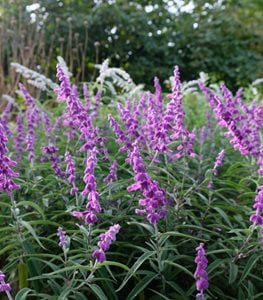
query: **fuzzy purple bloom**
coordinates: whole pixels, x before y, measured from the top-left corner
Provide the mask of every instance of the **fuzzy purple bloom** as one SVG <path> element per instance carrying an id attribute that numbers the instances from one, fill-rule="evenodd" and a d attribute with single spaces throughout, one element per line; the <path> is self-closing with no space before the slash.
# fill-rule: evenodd
<path id="1" fill-rule="evenodd" d="M 221 150 L 217 156 L 216 160 L 214 164 L 213 171 L 214 175 L 217 176 L 218 174 L 218 170 L 217 170 L 222 164 L 225 152 L 224 150 Z"/>
<path id="2" fill-rule="evenodd" d="M 67 237 L 65 231 L 60 227 L 58 227 L 57 231 L 57 235 L 59 238 L 59 243 L 58 245 L 62 248 L 66 248 L 68 245 Z"/>
<path id="3" fill-rule="evenodd" d="M 138 124 L 139 126 L 137 119 L 133 117 L 129 109 L 128 108 L 124 108 L 120 103 L 118 106 L 118 109 L 123 122 L 125 125 L 129 139 L 133 141 L 138 140 L 139 136 L 140 138 L 140 134 L 138 131 Z"/>
<path id="4" fill-rule="evenodd" d="M 72 157 L 68 151 L 65 154 L 65 161 L 67 166 L 66 167 L 66 174 L 68 177 L 68 181 L 72 186 L 71 190 L 70 192 L 72 196 L 78 192 L 78 187 L 77 189 L 75 182 L 76 178 L 75 171 L 76 173 L 75 163 L 72 159 Z"/>
<path id="5" fill-rule="evenodd" d="M 62 101 L 67 99 L 71 94 L 71 87 L 69 79 L 62 67 L 58 63 L 57 66 L 57 73 L 56 75 L 60 82 L 61 82 L 60 86 L 56 91 L 58 98 L 58 100 L 62 100 Z"/>
<path id="6" fill-rule="evenodd" d="M 58 153 L 58 148 L 53 145 L 48 145 L 50 146 L 46 146 L 42 147 L 42 150 L 43 154 L 49 156 L 50 159 L 52 163 L 52 168 L 53 168 L 56 175 L 61 177 L 65 177 L 65 172 L 62 171 L 59 164 L 60 162 L 60 160 L 57 153 Z"/>
<path id="7" fill-rule="evenodd" d="M 106 184 L 111 184 L 112 182 L 117 181 L 117 162 L 114 160 L 111 165 L 110 168 L 108 176 L 104 179 L 104 182 L 108 183 Z"/>
<path id="8" fill-rule="evenodd" d="M 118 150 L 121 152 L 126 151 L 124 150 L 130 149 L 132 148 L 130 139 L 127 136 L 121 128 L 119 124 L 113 117 L 110 113 L 108 116 L 109 123 L 110 121 L 110 126 L 113 130 L 117 138 L 116 142 L 119 143 L 123 143 L 124 145 Z"/>
<path id="9" fill-rule="evenodd" d="M 85 83 L 83 85 L 83 95 L 86 105 L 86 110 L 89 110 L 90 108 L 90 98 L 88 85 Z"/>
<path id="10" fill-rule="evenodd" d="M 71 193 L 72 195 L 77 193 L 78 192 L 78 188 L 76 186 L 75 181 L 76 177 L 75 172 L 76 171 L 75 167 L 75 163 L 72 159 L 69 153 L 70 152 L 66 152 L 65 157 L 65 161 L 67 165 L 66 172 L 66 173 L 68 176 L 68 182 L 72 184 Z"/>
<path id="11" fill-rule="evenodd" d="M 179 70 L 178 66 L 175 65 L 172 92 L 166 97 L 170 100 L 166 106 L 165 112 L 162 108 L 162 100 L 160 94 L 159 82 L 155 79 L 155 89 L 156 89 L 154 97 L 150 96 L 148 103 L 148 109 L 146 109 L 146 123 L 144 126 L 144 130 L 151 149 L 155 151 L 168 153 L 172 158 L 177 159 L 184 155 L 195 156 L 193 149 L 193 144 L 195 140 L 195 129 L 191 132 L 188 131 L 184 124 L 184 114 L 182 103 L 182 98 L 180 78 Z M 178 142 L 176 148 L 172 150 L 169 143 L 174 143 L 174 141 Z"/>
<path id="12" fill-rule="evenodd" d="M 230 137 L 230 142 L 233 146 L 235 150 L 239 150 L 242 155 L 250 155 L 257 160 L 259 169 L 258 171 L 259 175 L 263 175 L 263 161 L 261 151 L 262 148 L 261 133 L 263 126 L 263 115 L 261 106 L 257 106 L 256 101 L 253 101 L 251 105 L 247 105 L 242 101 L 241 96 L 242 90 L 238 90 L 234 98 L 231 93 L 223 83 L 221 86 L 221 90 L 223 95 L 223 99 L 210 90 L 201 83 L 200 84 L 200 88 L 206 96 L 209 103 L 215 114 L 216 119 L 219 125 L 220 126 L 227 129 L 225 136 Z"/>
<path id="13" fill-rule="evenodd" d="M 95 96 L 95 100 L 92 114 L 92 119 L 96 119 L 94 118 L 98 117 L 99 113 L 100 106 L 101 102 L 102 92 L 101 90 L 98 90 Z"/>
<path id="14" fill-rule="evenodd" d="M 258 187 L 258 193 L 256 197 L 255 198 L 255 202 L 253 206 L 256 210 L 257 211 L 250 216 L 250 221 L 255 225 L 263 225 L 263 215 L 262 217 L 263 210 L 263 185 L 262 185 Z"/>
<path id="15" fill-rule="evenodd" d="M 19 87 L 22 94 L 25 100 L 26 106 L 26 114 L 27 126 L 26 145 L 26 149 L 28 152 L 28 158 L 32 164 L 35 157 L 34 148 L 36 140 L 36 136 L 35 129 L 39 124 L 41 119 L 40 113 L 38 108 L 33 97 L 31 96 L 25 87 L 22 83 L 19 83 Z"/>
<path id="16" fill-rule="evenodd" d="M 52 134 L 53 130 L 52 124 L 48 115 L 46 111 L 43 111 L 41 115 L 42 119 L 42 121 L 44 129 L 46 136 L 49 141 L 54 143 L 55 141 L 53 136 L 52 138 Z"/>
<path id="17" fill-rule="evenodd" d="M 94 174 L 96 162 L 97 162 L 96 155 L 96 149 L 93 149 L 90 153 L 89 157 L 87 159 L 86 163 L 86 167 L 84 177 L 85 187 L 82 193 L 83 196 L 87 196 L 88 200 L 87 202 L 86 209 L 84 212 L 76 211 L 72 212 L 71 215 L 77 217 L 83 218 L 85 223 L 92 224 L 96 223 L 98 219 L 97 218 L 97 213 L 101 212 L 101 207 L 99 201 L 98 202 L 99 196 L 99 194 L 96 189 L 96 178 Z"/>
<path id="18" fill-rule="evenodd" d="M 34 148 L 36 140 L 36 136 L 34 122 L 33 124 L 31 116 L 32 117 L 34 113 L 32 113 L 31 115 L 30 113 L 28 120 L 27 118 L 28 128 L 26 138 L 26 149 L 28 152 L 28 158 L 30 162 L 34 162 L 33 161 L 35 157 Z"/>
<path id="19" fill-rule="evenodd" d="M 159 187 L 159 183 L 153 179 L 148 175 L 139 152 L 138 146 L 135 144 L 133 144 L 133 150 L 130 154 L 128 160 L 134 171 L 135 175 L 135 183 L 128 187 L 127 190 L 130 192 L 140 190 L 145 198 L 139 200 L 139 204 L 145 208 L 143 209 L 137 209 L 134 211 L 138 214 L 145 214 L 149 223 L 152 224 L 159 222 L 159 220 L 167 215 L 167 201 L 164 190 Z"/>
<path id="20" fill-rule="evenodd" d="M 16 123 L 16 134 L 14 138 L 14 149 L 17 153 L 16 152 L 16 157 L 17 161 L 21 161 L 22 159 L 22 155 L 24 143 L 24 132 L 23 121 L 23 117 L 21 113 L 20 112 L 17 116 Z"/>
<path id="21" fill-rule="evenodd" d="M 37 125 L 39 124 L 41 120 L 41 116 L 39 110 L 37 106 L 34 98 L 30 95 L 25 86 L 21 83 L 19 83 L 19 87 L 22 94 L 25 100 L 26 105 L 27 109 L 27 116 L 29 113 L 31 120 L 31 122 Z M 26 118 L 28 119 L 28 115 Z"/>
<path id="22" fill-rule="evenodd" d="M 205 142 L 207 134 L 207 131 L 205 126 L 204 126 L 200 129 L 200 133 L 199 138 L 201 144 L 203 144 Z"/>
<path id="23" fill-rule="evenodd" d="M 8 123 L 9 125 L 8 121 L 10 120 L 11 116 L 11 112 L 13 104 L 9 101 L 6 106 L 3 113 L 0 118 L 1 123 L 5 130 L 5 132 L 7 136 L 11 136 L 12 134 L 12 133 L 9 128 Z"/>
<path id="24" fill-rule="evenodd" d="M 116 240 L 116 236 L 118 233 L 120 229 L 120 225 L 119 224 L 115 224 L 109 228 L 109 230 L 104 233 L 100 234 L 99 239 L 98 245 L 99 249 L 96 249 L 92 254 L 92 255 L 97 261 L 101 263 L 105 261 L 106 260 L 106 256 L 105 251 L 109 250 L 111 243 Z"/>
<path id="25" fill-rule="evenodd" d="M 210 180 L 207 186 L 208 189 L 213 189 L 214 185 L 212 180 Z"/>
<path id="26" fill-rule="evenodd" d="M 16 162 L 12 160 L 8 157 L 5 155 L 9 152 L 8 151 L 6 144 L 8 140 L 7 139 L 4 128 L 0 121 L 0 191 L 4 192 L 6 191 L 10 192 L 15 189 L 19 189 L 20 187 L 19 185 L 14 182 L 13 177 L 17 177 L 20 175 L 12 170 L 12 169 L 16 164 Z"/>
<path id="27" fill-rule="evenodd" d="M 208 280 L 208 275 L 206 271 L 207 266 L 208 262 L 204 248 L 204 243 L 200 243 L 200 245 L 196 248 L 197 254 L 195 261 L 197 265 L 194 275 L 194 276 L 196 280 L 196 288 L 199 293 L 196 295 L 197 299 L 198 300 L 205 300 L 204 291 L 204 290 L 208 288 L 209 285 Z"/>
<path id="28" fill-rule="evenodd" d="M 11 288 L 10 284 L 6 283 L 5 280 L 5 276 L 3 272 L 1 270 L 0 273 L 0 292 L 10 292 L 11 290 Z"/>
<path id="29" fill-rule="evenodd" d="M 188 155 L 194 158 L 195 154 L 193 151 L 193 145 L 195 140 L 196 132 L 195 128 L 191 133 L 184 125 L 184 121 L 183 121 L 185 113 L 183 110 L 181 86 L 179 69 L 178 66 L 175 66 L 174 73 L 174 80 L 173 84 L 172 93 L 166 96 L 171 99 L 170 103 L 167 105 L 170 105 L 170 111 L 166 118 L 173 118 L 173 124 L 172 129 L 173 133 L 171 136 L 171 140 L 178 140 L 181 136 L 182 142 L 177 148 L 177 153 L 172 156 L 177 159 L 184 155 Z"/>
<path id="30" fill-rule="evenodd" d="M 94 127 L 92 123 L 92 119 L 88 113 L 87 113 L 86 109 L 82 104 L 78 96 L 77 87 L 73 86 L 71 87 L 69 79 L 62 67 L 59 65 L 57 65 L 57 74 L 58 78 L 61 82 L 60 87 L 57 91 L 59 99 L 66 100 L 67 104 L 67 112 L 63 115 L 64 121 L 64 125 L 69 127 L 69 131 L 67 132 L 69 140 L 75 133 L 79 129 L 81 139 L 84 140 L 85 144 L 81 146 L 80 151 L 89 151 L 95 148 L 100 140 L 101 139 L 98 134 L 98 128 Z"/>

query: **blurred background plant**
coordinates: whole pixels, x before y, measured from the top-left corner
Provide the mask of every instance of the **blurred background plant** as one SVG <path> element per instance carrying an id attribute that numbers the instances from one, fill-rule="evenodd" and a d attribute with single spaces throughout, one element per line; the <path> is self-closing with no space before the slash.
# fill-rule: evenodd
<path id="1" fill-rule="evenodd" d="M 53 72 L 57 55 L 63 56 L 70 70 L 74 75 L 75 82 L 94 80 L 97 74 L 96 65 L 109 58 L 113 66 L 119 66 L 125 69 L 137 84 L 143 83 L 149 88 L 155 75 L 163 82 L 175 64 L 180 65 L 182 72 L 182 79 L 187 81 L 196 79 L 201 71 L 207 73 L 214 82 L 224 80 L 232 90 L 241 85 L 246 85 L 256 79 L 262 77 L 263 47 L 263 35 L 261 21 L 263 5 L 261 0 L 238 0 L 234 1 L 216 0 L 184 0 L 176 1 L 170 0 L 138 1 L 110 0 L 84 1 L 78 0 L 49 0 L 31 1 L 27 0 L 13 1 L 1 0 L 0 8 L 0 94 L 13 92 L 19 78 L 10 66 L 11 62 L 19 63 L 54 80 Z"/>

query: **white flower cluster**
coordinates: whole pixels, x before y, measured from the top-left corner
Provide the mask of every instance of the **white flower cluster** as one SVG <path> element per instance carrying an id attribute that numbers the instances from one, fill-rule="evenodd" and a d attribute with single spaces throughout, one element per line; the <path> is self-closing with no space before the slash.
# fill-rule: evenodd
<path id="1" fill-rule="evenodd" d="M 58 85 L 55 83 L 50 79 L 43 75 L 24 66 L 18 63 L 12 62 L 11 65 L 15 70 L 16 72 L 20 74 L 25 78 L 26 78 L 28 83 L 40 89 L 41 90 L 46 91 L 51 89 L 52 90 L 58 88 Z"/>
<path id="2" fill-rule="evenodd" d="M 263 78 L 259 78 L 257 79 L 254 81 L 253 81 L 251 85 L 254 86 L 261 84 L 263 84 Z"/>
<path id="3" fill-rule="evenodd" d="M 59 64 L 63 69 L 65 73 L 69 78 L 70 76 L 71 78 L 72 74 L 69 70 L 67 65 L 64 59 L 62 58 L 64 57 L 58 56 L 57 55 L 57 59 Z"/>
<path id="4" fill-rule="evenodd" d="M 186 82 L 182 82 L 181 89 L 183 95 L 189 94 L 200 93 L 199 85 L 199 81 L 207 85 L 209 81 L 209 76 L 207 73 L 201 72 L 199 73 L 199 77 L 198 79 Z M 216 94 L 220 95 L 221 93 L 219 84 L 209 84 L 209 88 L 215 92 Z M 165 82 L 169 83 L 171 87 L 173 84 L 173 78 L 172 76 L 168 79 L 170 80 Z"/>
<path id="5" fill-rule="evenodd" d="M 132 94 L 135 94 L 141 91 L 143 87 L 142 85 L 138 85 L 138 86 L 134 83 L 129 74 L 125 71 L 119 68 L 113 68 L 109 67 L 109 59 L 107 59 L 101 64 L 95 66 L 99 69 L 100 74 L 95 81 L 103 85 L 105 84 L 108 87 L 112 94 L 116 95 L 116 90 L 114 87 L 114 85 L 120 88 L 125 92 Z"/>

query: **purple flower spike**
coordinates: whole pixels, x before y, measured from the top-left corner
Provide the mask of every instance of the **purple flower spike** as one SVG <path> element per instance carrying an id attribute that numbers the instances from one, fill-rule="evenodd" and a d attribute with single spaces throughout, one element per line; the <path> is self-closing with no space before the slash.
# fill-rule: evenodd
<path id="1" fill-rule="evenodd" d="M 139 150 L 137 145 L 133 145 L 133 150 L 129 156 L 128 161 L 132 167 L 135 174 L 135 183 L 128 187 L 127 190 L 130 192 L 140 190 L 145 198 L 139 200 L 139 205 L 145 207 L 142 209 L 136 209 L 134 213 L 141 214 L 145 214 L 149 223 L 152 224 L 159 222 L 159 220 L 167 215 L 167 201 L 164 190 L 159 187 L 159 183 L 151 178 L 147 173 L 140 155 Z"/>
<path id="2" fill-rule="evenodd" d="M 72 186 L 71 190 L 70 192 L 72 196 L 78 192 L 78 188 L 77 188 L 75 183 L 76 177 L 75 173 L 76 169 L 75 166 L 75 162 L 73 161 L 71 156 L 69 152 L 67 151 L 65 154 L 65 161 L 67 165 L 66 170 L 66 174 L 68 177 L 68 181 Z"/>
<path id="3" fill-rule="evenodd" d="M 205 300 L 204 291 L 204 290 L 208 288 L 209 285 L 208 280 L 208 275 L 206 271 L 207 266 L 208 262 L 204 248 L 204 243 L 200 243 L 200 245 L 196 248 L 197 254 L 195 261 L 197 265 L 194 275 L 194 276 L 196 280 L 196 288 L 199 293 L 196 296 L 197 300 Z"/>
<path id="4" fill-rule="evenodd" d="M 251 155 L 257 162 L 259 167 L 258 172 L 259 175 L 263 175 L 262 143 L 261 133 L 263 125 L 262 111 L 262 106 L 258 106 L 255 100 L 249 106 L 241 100 L 242 90 L 238 90 L 234 98 L 231 93 L 224 84 L 221 84 L 222 97 L 216 94 L 200 83 L 200 88 L 205 95 L 214 113 L 219 126 L 226 129 L 225 136 L 230 137 L 230 144 L 243 155 Z"/>
<path id="5" fill-rule="evenodd" d="M 46 111 L 43 111 L 41 115 L 42 119 L 42 121 L 45 133 L 48 140 L 53 141 L 54 141 L 54 137 L 52 137 L 52 130 L 53 132 L 52 124 L 48 115 Z"/>
<path id="6" fill-rule="evenodd" d="M 8 121 L 9 121 L 11 117 L 11 113 L 12 107 L 13 105 L 11 101 L 9 101 L 6 106 L 3 113 L 0 117 L 0 120 L 5 130 L 5 132 L 7 136 L 11 136 L 12 134 L 12 133 L 9 128 L 8 123 L 9 125 Z"/>
<path id="7" fill-rule="evenodd" d="M 257 195 L 255 198 L 255 202 L 253 206 L 256 210 L 257 211 L 250 216 L 250 221 L 255 225 L 263 225 L 263 219 L 262 215 L 263 211 L 263 185 L 262 185 L 258 187 L 258 191 L 259 190 Z"/>
<path id="8" fill-rule="evenodd" d="M 35 157 L 34 148 L 36 140 L 36 136 L 35 129 L 39 124 L 41 120 L 41 116 L 38 108 L 33 97 L 31 96 L 25 87 L 22 83 L 19 83 L 19 87 L 22 94 L 25 100 L 26 106 L 26 114 L 27 126 L 26 145 L 26 149 L 28 152 L 28 158 L 32 164 Z"/>
<path id="9" fill-rule="evenodd" d="M 109 119 L 110 126 L 113 130 L 117 138 L 116 141 L 118 143 L 124 143 L 124 145 L 118 150 L 121 152 L 125 151 L 126 150 L 131 148 L 131 144 L 130 140 L 125 133 L 121 128 L 119 124 L 113 117 L 110 113 L 108 116 L 108 121 Z"/>
<path id="10" fill-rule="evenodd" d="M 213 172 L 216 177 L 218 174 L 218 170 L 217 170 L 222 164 L 225 152 L 223 151 L 225 150 L 221 150 L 217 156 L 213 169 Z"/>
<path id="11" fill-rule="evenodd" d="M 114 160 L 111 165 L 110 168 L 109 174 L 108 175 L 104 180 L 104 182 L 108 183 L 106 184 L 111 184 L 112 182 L 117 181 L 117 162 Z"/>
<path id="12" fill-rule="evenodd" d="M 16 134 L 14 138 L 14 148 L 17 153 L 16 156 L 17 161 L 21 161 L 22 159 L 22 155 L 24 143 L 24 132 L 23 121 L 23 117 L 21 113 L 20 112 L 17 116 L 16 123 Z"/>
<path id="13" fill-rule="evenodd" d="M 64 230 L 60 227 L 57 230 L 57 235 L 59 238 L 59 243 L 58 245 L 62 248 L 66 248 L 68 246 L 68 242 L 66 234 Z"/>
<path id="14" fill-rule="evenodd" d="M 92 255 L 97 261 L 101 263 L 105 261 L 106 260 L 106 256 L 105 251 L 109 250 L 111 243 L 116 240 L 116 236 L 118 233 L 120 229 L 120 225 L 118 224 L 114 224 L 116 225 L 111 226 L 107 232 L 100 234 L 99 239 L 98 245 L 99 249 L 96 249 L 92 254 Z"/>
<path id="15" fill-rule="evenodd" d="M 60 160 L 57 154 L 58 150 L 58 148 L 53 145 L 49 145 L 51 146 L 46 146 L 42 148 L 42 153 L 48 156 L 49 156 L 52 163 L 52 168 L 54 169 L 54 173 L 58 176 L 63 177 L 65 176 L 65 172 L 62 171 L 59 164 L 60 162 Z"/>
<path id="16" fill-rule="evenodd" d="M 86 109 L 89 110 L 90 108 L 90 98 L 88 85 L 85 83 L 83 85 L 83 94 L 86 105 Z"/>
<path id="17" fill-rule="evenodd" d="M 99 201 L 98 202 L 99 196 L 99 194 L 96 189 L 96 178 L 94 174 L 96 162 L 97 162 L 96 155 L 96 149 L 92 149 L 94 150 L 90 151 L 90 156 L 87 158 L 84 178 L 84 182 L 86 183 L 84 190 L 83 189 L 82 194 L 83 196 L 87 196 L 88 200 L 86 207 L 86 209 L 84 212 L 76 211 L 72 212 L 71 215 L 77 217 L 83 218 L 84 222 L 89 224 L 93 224 L 97 222 L 97 214 L 101 211 L 101 207 Z"/>
<path id="18" fill-rule="evenodd" d="M 11 288 L 10 284 L 6 283 L 5 280 L 5 276 L 3 272 L 1 270 L 0 273 L 0 292 L 10 292 L 11 290 Z"/>
<path id="19" fill-rule="evenodd" d="M 7 141 L 7 137 L 6 137 L 4 128 L 0 121 L 0 191 L 4 192 L 6 191 L 10 192 L 14 189 L 18 189 L 21 187 L 13 181 L 13 177 L 17 177 L 20 175 L 12 170 L 12 169 L 16 164 L 17 163 L 6 156 L 8 150 L 6 145 Z"/>
<path id="20" fill-rule="evenodd" d="M 92 119 L 97 118 L 99 114 L 100 105 L 101 103 L 102 91 L 100 90 L 98 90 L 95 96 L 95 101 L 92 114 Z"/>
<path id="21" fill-rule="evenodd" d="M 58 64 L 57 65 L 57 73 L 56 75 L 60 82 L 61 82 L 60 87 L 56 90 L 58 98 L 58 100 L 66 100 L 69 96 L 70 98 L 71 92 L 71 87 L 69 79 L 64 70 L 62 66 Z"/>
<path id="22" fill-rule="evenodd" d="M 57 78 L 61 81 L 60 86 L 57 91 L 58 97 L 61 100 L 66 100 L 67 106 L 67 110 L 63 117 L 64 120 L 63 125 L 68 126 L 69 128 L 66 134 L 68 137 L 68 141 L 75 134 L 78 129 L 80 132 L 80 139 L 84 140 L 85 144 L 81 146 L 80 151 L 89 151 L 96 147 L 100 139 L 98 132 L 99 129 L 93 126 L 91 116 L 87 113 L 86 109 L 81 102 L 78 95 L 77 87 L 73 85 L 71 88 L 69 79 L 66 73 L 60 65 L 57 65 Z"/>

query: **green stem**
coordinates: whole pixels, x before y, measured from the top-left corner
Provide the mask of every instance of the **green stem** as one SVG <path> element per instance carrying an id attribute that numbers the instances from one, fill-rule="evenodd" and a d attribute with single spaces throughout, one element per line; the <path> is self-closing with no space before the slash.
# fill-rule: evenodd
<path id="1" fill-rule="evenodd" d="M 160 245 L 159 234 L 157 223 L 155 223 L 154 226 L 155 233 L 156 249 L 156 254 L 158 266 L 159 272 L 160 278 L 161 276 L 162 287 L 162 291 L 165 293 L 166 288 L 165 283 L 165 278 L 163 274 L 162 273 L 161 253 L 161 249 Z"/>
<path id="2" fill-rule="evenodd" d="M 17 212 L 17 207 L 16 202 L 14 198 L 14 195 L 12 191 L 11 192 L 10 190 L 9 195 L 11 202 L 11 211 L 13 215 L 15 223 L 16 229 L 16 231 L 18 235 L 19 240 L 21 244 L 23 243 L 23 239 L 21 229 L 20 219 Z"/>
<path id="3" fill-rule="evenodd" d="M 253 234 L 256 227 L 255 223 L 254 225 L 253 223 L 252 229 L 250 233 L 244 242 L 240 249 L 236 255 L 233 259 L 232 262 L 235 262 L 242 258 L 242 251 L 245 249 L 249 242 Z"/>
<path id="4" fill-rule="evenodd" d="M 10 292 L 8 291 L 5 292 L 9 300 L 14 300 L 13 297 L 12 297 Z"/>
<path id="5" fill-rule="evenodd" d="M 80 285 L 75 288 L 75 290 L 79 290 L 81 287 L 90 282 L 93 278 L 93 276 L 97 268 L 98 260 L 97 262 L 97 258 L 93 266 L 89 275 Z"/>
<path id="6" fill-rule="evenodd" d="M 24 247 L 23 244 L 24 241 L 21 228 L 22 228 L 22 226 L 20 220 L 19 214 L 17 210 L 18 210 L 15 199 L 14 200 L 14 195 L 12 191 L 9 191 L 8 195 L 9 195 L 11 202 L 11 212 L 13 216 L 16 229 L 16 234 L 17 232 L 18 239 L 21 245 L 22 250 L 22 254 L 20 258 L 20 262 L 18 266 L 19 280 L 19 286 L 21 287 L 23 286 L 24 288 L 27 284 L 27 279 L 26 266 L 24 265 L 23 258 Z M 8 294 L 7 292 L 7 297 L 10 299 L 12 299 L 12 297 L 10 293 Z"/>

